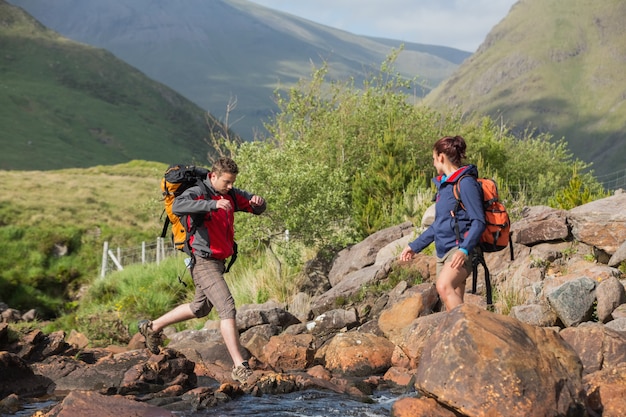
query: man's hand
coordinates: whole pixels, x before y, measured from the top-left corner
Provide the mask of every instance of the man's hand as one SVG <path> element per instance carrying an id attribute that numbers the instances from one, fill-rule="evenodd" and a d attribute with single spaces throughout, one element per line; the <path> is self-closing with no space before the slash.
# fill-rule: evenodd
<path id="1" fill-rule="evenodd" d="M 216 201 L 216 208 L 218 209 L 222 209 L 227 211 L 231 211 L 232 209 L 232 205 L 229 199 L 223 198 L 222 196 L 222 198 Z"/>
<path id="2" fill-rule="evenodd" d="M 256 206 L 254 207 L 261 206 L 265 203 L 264 199 L 260 196 L 254 195 L 250 200 L 250 202 L 251 206 Z"/>

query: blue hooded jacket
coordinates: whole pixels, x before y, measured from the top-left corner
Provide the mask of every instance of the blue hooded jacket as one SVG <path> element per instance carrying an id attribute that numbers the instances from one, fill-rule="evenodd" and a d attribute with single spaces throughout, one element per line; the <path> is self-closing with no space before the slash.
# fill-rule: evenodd
<path id="1" fill-rule="evenodd" d="M 416 253 L 420 252 L 434 241 L 437 257 L 441 258 L 454 247 L 464 248 L 470 255 L 477 244 L 485 228 L 485 221 L 481 186 L 477 181 L 478 171 L 475 165 L 467 165 L 460 168 L 442 182 L 442 176 L 434 177 L 433 181 L 437 188 L 435 211 L 435 219 L 432 225 L 417 238 L 408 245 Z M 461 241 L 457 242 L 457 235 L 455 229 L 455 220 L 452 214 L 458 206 L 453 190 L 455 183 L 459 180 L 460 195 L 464 208 L 459 205 L 456 215 L 458 222 Z"/>

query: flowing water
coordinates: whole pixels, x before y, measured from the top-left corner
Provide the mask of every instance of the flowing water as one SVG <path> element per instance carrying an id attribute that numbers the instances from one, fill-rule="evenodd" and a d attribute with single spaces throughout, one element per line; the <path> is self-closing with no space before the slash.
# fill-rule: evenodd
<path id="1" fill-rule="evenodd" d="M 398 397 L 388 392 L 379 392 L 369 397 L 373 402 L 365 403 L 340 394 L 328 391 L 309 390 L 280 395 L 266 395 L 259 397 L 247 395 L 212 408 L 192 413 L 175 413 L 181 417 L 230 417 L 253 416 L 290 417 L 377 417 L 389 416 L 391 412 L 391 407 Z"/>
<path id="2" fill-rule="evenodd" d="M 293 417 L 385 417 L 390 416 L 392 405 L 400 397 L 387 391 L 378 392 L 370 396 L 371 403 L 362 402 L 347 396 L 329 391 L 313 390 L 308 390 L 280 395 L 265 395 L 258 398 L 248 394 L 237 398 L 229 402 L 203 410 L 194 412 L 174 412 L 177 417 L 231 417 L 250 416 Z M 25 417 L 32 416 L 36 411 L 53 405 L 56 401 L 45 401 L 26 405 L 25 409 L 15 414 L 0 414 L 0 417 Z"/>

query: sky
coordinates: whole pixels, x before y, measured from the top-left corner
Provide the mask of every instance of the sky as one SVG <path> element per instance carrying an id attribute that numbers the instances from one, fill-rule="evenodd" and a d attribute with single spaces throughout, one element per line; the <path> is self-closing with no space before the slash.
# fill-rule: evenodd
<path id="1" fill-rule="evenodd" d="M 361 35 L 387 38 L 401 41 L 452 47 L 469 52 L 475 52 L 491 29 L 505 17 L 516 0 L 249 0 L 257 4 L 294 15 L 338 29 Z"/>

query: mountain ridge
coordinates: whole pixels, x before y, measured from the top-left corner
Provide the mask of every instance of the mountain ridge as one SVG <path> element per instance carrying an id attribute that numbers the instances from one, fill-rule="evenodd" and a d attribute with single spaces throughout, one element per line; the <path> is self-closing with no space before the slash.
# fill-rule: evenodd
<path id="1" fill-rule="evenodd" d="M 12 4 L 22 7 L 47 26 L 72 39 L 107 49 L 153 78 L 174 89 L 204 109 L 224 120 L 229 102 L 236 97 L 237 107 L 230 119 L 239 121 L 231 127 L 241 136 L 250 139 L 263 130 L 263 125 L 276 111 L 273 94 L 276 89 L 292 86 L 300 79 L 310 76 L 313 67 L 328 63 L 331 76 L 346 80 L 353 77 L 358 84 L 367 74 L 376 71 L 393 50 L 405 45 L 395 64 L 399 73 L 408 78 L 418 77 L 422 87 L 418 94 L 423 95 L 453 72 L 460 62 L 472 54 L 451 48 L 404 43 L 359 36 L 264 7 L 245 0 L 186 1 L 183 6 L 162 0 L 137 0 L 129 4 L 121 0 L 102 2 L 94 0 L 56 0 L 53 7 L 43 0 L 11 0 Z"/>
<path id="2" fill-rule="evenodd" d="M 0 125 L 4 126 L 0 134 L 0 170 L 49 169 L 92 166 L 125 162 L 134 159 L 146 159 L 164 162 L 169 159 L 191 162 L 198 158 L 200 149 L 208 154 L 215 151 L 205 140 L 214 134 L 222 134 L 225 130 L 211 115 L 164 85 L 148 78 L 140 71 L 115 57 L 108 51 L 72 41 L 45 27 L 21 9 L 0 0 L 0 71 L 2 75 L 0 83 Z"/>
<path id="3" fill-rule="evenodd" d="M 572 153 L 587 162 L 593 163 L 592 168 L 598 176 L 626 169 L 626 133 L 623 128 L 626 117 L 626 74 L 623 70 L 623 58 L 626 54 L 626 32 L 623 28 L 623 20 L 626 16 L 626 4 L 617 0 L 598 2 L 586 0 L 575 0 L 565 3 L 554 0 L 520 0 L 512 7 L 508 16 L 492 29 L 474 55 L 462 63 L 452 75 L 429 93 L 422 102 L 426 105 L 439 109 L 455 109 L 463 113 L 484 114 L 503 121 L 518 131 L 530 128 L 542 132 L 548 132 L 558 139 L 564 137 Z"/>

